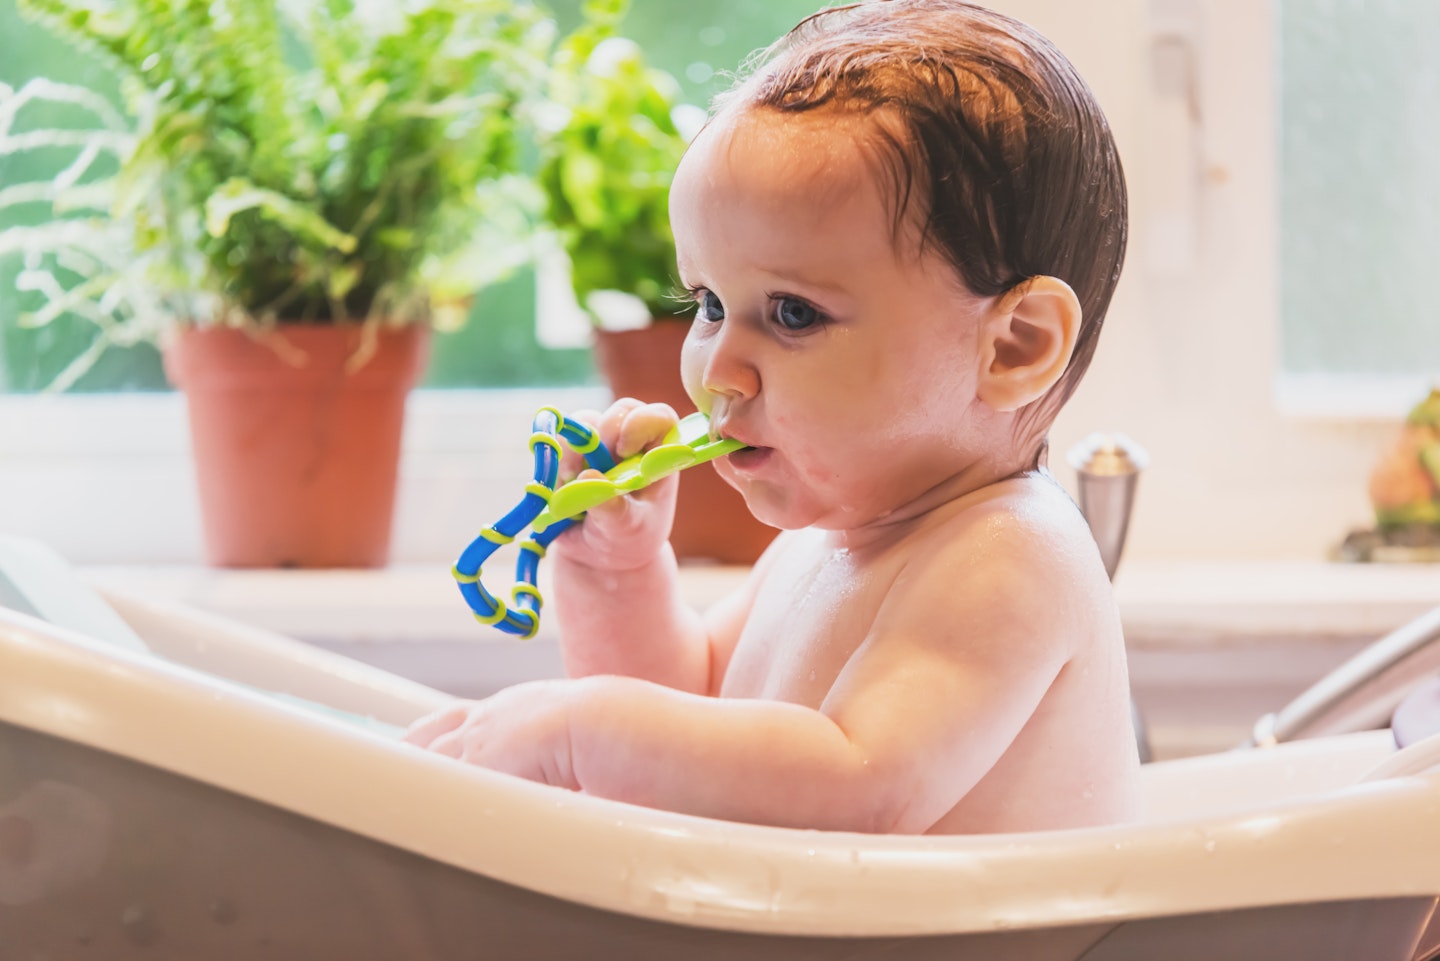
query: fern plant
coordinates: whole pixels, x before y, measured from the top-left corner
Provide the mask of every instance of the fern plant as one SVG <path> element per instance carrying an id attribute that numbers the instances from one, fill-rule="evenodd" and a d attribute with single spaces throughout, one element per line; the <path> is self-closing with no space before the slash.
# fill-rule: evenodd
<path id="1" fill-rule="evenodd" d="M 521 239 L 539 199 L 522 170 L 525 119 L 546 85 L 554 24 L 525 0 L 162 0 L 20 0 L 21 12 L 111 62 L 122 78 L 123 112 L 90 91 L 37 79 L 16 90 L 0 85 L 0 155 L 64 151 L 69 162 L 53 179 L 0 186 L 0 209 L 41 204 L 49 214 L 39 224 L 0 230 L 0 256 L 22 257 L 19 285 L 43 303 L 23 320 L 41 325 L 68 311 L 99 324 L 103 336 L 62 375 L 60 386 L 78 376 L 107 344 L 154 340 L 173 323 L 265 325 L 297 321 L 453 324 L 464 317 L 468 297 L 527 256 Z M 66 122 L 38 126 L 29 118 L 41 110 Z"/>

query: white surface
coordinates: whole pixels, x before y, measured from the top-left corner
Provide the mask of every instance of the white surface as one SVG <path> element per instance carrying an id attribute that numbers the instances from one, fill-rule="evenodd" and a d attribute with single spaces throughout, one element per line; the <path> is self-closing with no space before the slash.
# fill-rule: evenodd
<path id="1" fill-rule="evenodd" d="M 183 397 L 173 393 L 149 394 L 42 396 L 0 395 L 0 532 L 32 537 L 50 545 L 74 563 L 199 563 L 203 555 L 199 511 Z M 391 558 L 398 563 L 421 560 L 449 564 L 472 536 L 513 507 L 531 476 L 527 443 L 535 410 L 550 403 L 568 410 L 605 404 L 608 394 L 597 388 L 499 391 L 419 391 L 408 402 Z"/>
<path id="2" fill-rule="evenodd" d="M 146 650 L 144 644 L 125 621 L 78 579 L 64 558 L 44 544 L 31 540 L 0 534 L 0 605 L 11 606 L 61 625 L 139 652 Z"/>
<path id="3" fill-rule="evenodd" d="M 1121 566 L 1117 589 L 1126 631 L 1132 686 L 1156 758 L 1176 758 L 1228 748 L 1246 739 L 1259 716 L 1276 711 L 1368 643 L 1440 604 L 1440 565 L 1416 566 L 1318 564 L 1132 564 Z M 518 681 L 561 674 L 558 647 L 546 621 L 538 638 L 525 643 L 477 626 L 457 592 L 447 564 L 397 566 L 383 571 L 229 571 L 192 567 L 91 567 L 83 576 L 104 587 L 187 604 L 343 652 L 457 694 L 481 697 Z M 680 581 L 688 602 L 701 609 L 738 584 L 745 573 L 740 568 L 686 567 Z M 507 573 L 504 563 L 495 566 L 493 589 L 503 587 Z M 542 568 L 541 589 L 550 584 Z"/>
<path id="4" fill-rule="evenodd" d="M 1286 562 L 1264 563 L 1132 563 L 1126 560 L 1118 571 L 1115 588 L 1131 645 L 1185 647 L 1274 639 L 1376 637 L 1440 604 L 1440 564 L 1406 565 Z M 323 641 L 428 640 L 452 639 L 512 643 L 497 632 L 478 630 L 458 593 L 447 561 L 430 564 L 402 564 L 379 570 L 229 570 L 186 565 L 80 565 L 81 575 L 91 582 L 153 597 L 171 599 L 294 636 Z M 701 609 L 741 584 L 744 567 L 686 566 L 679 579 L 686 601 Z M 496 563 L 492 591 L 508 586 L 511 573 L 503 563 Z M 544 565 L 539 579 L 543 590 L 549 583 Z"/>

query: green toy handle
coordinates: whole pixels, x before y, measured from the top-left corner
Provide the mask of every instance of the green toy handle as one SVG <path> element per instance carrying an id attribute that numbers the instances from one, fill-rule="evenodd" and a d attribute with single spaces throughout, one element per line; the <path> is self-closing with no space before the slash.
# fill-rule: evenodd
<path id="1" fill-rule="evenodd" d="M 659 446 L 620 462 L 600 478 L 575 479 L 556 489 L 550 498 L 548 507 L 533 521 L 532 526 L 537 533 L 554 523 L 577 516 L 600 504 L 622 495 L 642 489 L 667 476 L 744 448 L 744 443 L 730 439 L 710 440 L 709 421 L 705 414 L 696 412 L 681 419 Z"/>

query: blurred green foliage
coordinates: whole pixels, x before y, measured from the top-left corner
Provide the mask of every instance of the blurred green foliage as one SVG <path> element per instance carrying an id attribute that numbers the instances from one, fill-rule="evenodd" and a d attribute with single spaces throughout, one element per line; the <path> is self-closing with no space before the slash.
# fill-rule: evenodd
<path id="1" fill-rule="evenodd" d="M 648 66 L 637 43 L 618 35 L 619 22 L 629 4 L 624 0 L 586 0 L 587 24 L 568 36 L 557 51 L 552 71 L 550 116 L 542 115 L 539 181 L 546 197 L 546 222 L 556 229 L 571 263 L 573 291 L 582 307 L 596 290 L 616 290 L 640 298 L 652 318 L 676 314 L 682 307 L 676 298 L 675 253 L 668 213 L 668 188 L 688 140 L 677 127 L 680 87 L 672 75 Z"/>
<path id="2" fill-rule="evenodd" d="M 144 0 L 20 0 L 19 11 L 109 63 L 120 77 L 124 116 L 90 90 L 36 77 L 18 90 L 0 87 L 0 154 L 69 152 L 67 165 L 52 179 L 7 184 L 0 206 L 49 205 L 50 221 L 0 231 L 0 254 L 19 254 L 25 262 L 17 284 L 45 301 L 24 320 L 38 327 L 69 311 L 89 318 L 114 342 L 156 341 L 172 323 L 270 324 L 287 321 L 425 323 L 455 327 L 475 290 L 521 261 L 526 225 L 520 148 L 527 110 L 542 94 L 554 24 L 524 0 L 413 0 L 401 6 L 346 0 Z M 90 124 L 17 129 L 17 122 L 34 104 L 89 118 Z M 71 371 L 83 370 L 92 358 L 83 353 Z"/>
<path id="3" fill-rule="evenodd" d="M 671 73 L 681 86 L 680 100 L 702 105 L 731 81 L 726 73 L 816 7 L 817 0 L 733 0 L 693 3 L 689 0 L 636 0 L 617 29 L 640 44 L 649 63 Z M 499 386 L 592 381 L 593 366 L 584 350 L 543 350 L 534 339 L 534 275 L 524 267 L 480 291 L 469 301 L 468 324 L 437 337 L 428 382 L 430 386 Z M 20 262 L 12 258 L 0 263 L 0 390 L 36 390 L 53 381 L 68 362 L 96 342 L 96 327 L 83 317 L 62 316 L 40 328 L 18 323 L 23 311 L 36 311 L 40 294 L 13 290 Z M 16 15 L 15 0 L 0 0 L 0 83 L 17 90 L 37 75 L 94 90 L 120 108 L 120 73 L 92 48 L 79 47 Z M 76 385 L 76 389 L 156 389 L 165 386 L 154 344 L 141 338 L 132 346 L 115 346 L 114 339 Z M 0 190 L 17 183 L 49 179 L 72 161 L 41 150 L 31 156 L 0 156 Z M 453 276 L 460 287 L 503 274 L 522 251 L 487 251 L 483 243 L 471 243 L 472 259 Z M 229 225 L 249 223 L 241 242 L 251 243 L 280 224 L 261 204 L 240 211 L 232 199 Z M 551 0 L 557 35 L 566 35 L 582 23 L 581 0 Z M 281 26 L 282 63 L 297 68 L 313 60 L 286 21 Z M 0 230 L 21 223 L 44 223 L 49 214 L 32 205 L 0 207 Z M 399 71 L 412 77 L 426 59 L 421 49 L 394 49 Z M 534 173 L 537 152 L 522 137 L 507 147 L 526 173 Z M 378 259 L 397 258 L 394 233 L 383 240 L 376 231 Z M 361 304 L 364 287 L 358 279 L 346 294 L 346 303 Z M 221 10 L 226 4 L 180 4 L 191 12 Z M 265 52 L 238 50 L 233 62 L 247 61 Z M 252 97 L 268 97 L 263 79 L 255 79 Z M 51 112 L 39 124 L 74 123 Z M 290 6 L 289 17 L 304 16 L 311 6 Z M 186 69 L 209 72 L 213 65 L 191 61 Z M 374 67 L 374 75 L 389 78 L 389 65 Z M 94 177 L 105 176 L 104 162 L 95 161 Z M 221 262 L 230 256 L 218 242 L 214 249 Z M 356 209 L 354 198 L 333 208 Z M 117 42 L 155 42 L 139 36 Z M 238 174 L 255 181 L 248 165 Z M 298 97 L 295 110 L 313 106 Z M 364 87 L 347 85 L 347 98 Z M 167 6 L 159 0 L 143 0 L 147 6 Z M 219 165 L 206 175 L 219 178 Z M 359 172 L 377 174 L 378 166 Z M 335 147 L 326 137 L 325 151 Z"/>

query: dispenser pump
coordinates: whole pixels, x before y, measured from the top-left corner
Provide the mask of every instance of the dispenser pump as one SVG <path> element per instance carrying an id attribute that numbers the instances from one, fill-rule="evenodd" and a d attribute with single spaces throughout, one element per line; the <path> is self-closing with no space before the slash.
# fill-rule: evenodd
<path id="1" fill-rule="evenodd" d="M 1088 436 L 1072 447 L 1068 455 L 1068 462 L 1077 473 L 1078 500 L 1080 508 L 1100 549 L 1107 575 L 1113 578 L 1125 544 L 1138 476 L 1150 462 L 1145 449 L 1121 433 L 1096 432 Z"/>

